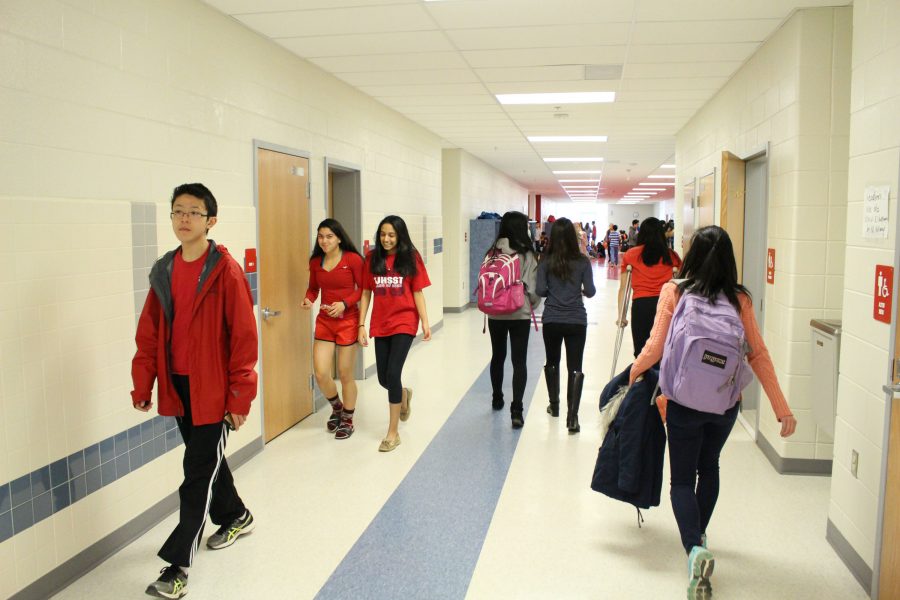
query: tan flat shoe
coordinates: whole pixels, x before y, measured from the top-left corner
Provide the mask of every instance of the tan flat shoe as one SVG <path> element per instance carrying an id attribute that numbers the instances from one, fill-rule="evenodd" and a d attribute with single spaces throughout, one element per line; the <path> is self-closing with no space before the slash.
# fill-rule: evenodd
<path id="1" fill-rule="evenodd" d="M 379 452 L 389 452 L 394 450 L 401 442 L 399 436 L 393 440 L 384 439 L 380 444 L 379 449 L 378 447 Z"/>
<path id="2" fill-rule="evenodd" d="M 399 419 L 404 422 L 408 420 L 411 413 L 411 408 L 410 406 L 413 393 L 411 388 L 403 388 L 406 392 L 406 399 L 404 403 L 402 401 L 399 415 Z"/>

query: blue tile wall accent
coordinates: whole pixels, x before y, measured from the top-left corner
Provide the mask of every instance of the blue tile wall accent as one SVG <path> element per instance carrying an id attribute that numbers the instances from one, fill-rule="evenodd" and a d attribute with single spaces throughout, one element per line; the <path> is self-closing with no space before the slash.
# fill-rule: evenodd
<path id="1" fill-rule="evenodd" d="M 434 247 L 433 252 L 434 254 L 438 254 L 442 253 L 443 238 L 435 238 L 433 241 Z"/>
<path id="2" fill-rule="evenodd" d="M 12 521 L 12 515 L 11 511 L 0 513 L 0 544 L 14 535 Z"/>
<path id="3" fill-rule="evenodd" d="M 9 482 L 0 484 L 0 542 L 5 540 L 36 524 L 96 491 L 183 444 L 175 417 L 156 416 L 140 424 L 118 433 Z"/>

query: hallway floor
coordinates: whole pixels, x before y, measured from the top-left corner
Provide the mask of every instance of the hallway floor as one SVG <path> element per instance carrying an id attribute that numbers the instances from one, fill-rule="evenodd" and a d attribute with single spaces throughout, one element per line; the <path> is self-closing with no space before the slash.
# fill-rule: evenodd
<path id="1" fill-rule="evenodd" d="M 539 334 L 531 333 L 525 428 L 513 432 L 509 417 L 511 367 L 507 361 L 506 383 L 507 409 L 493 412 L 487 369 L 491 347 L 478 310 L 444 315 L 443 326 L 431 342 L 415 344 L 406 366 L 404 383 L 415 390 L 411 418 L 400 426 L 402 444 L 392 453 L 376 451 L 387 426 L 386 394 L 374 377 L 361 382 L 355 434 L 347 441 L 336 441 L 324 430 L 328 411 L 321 410 L 278 438 L 236 473 L 237 488 L 256 519 L 257 529 L 226 550 L 210 551 L 203 545 L 189 577 L 189 598 L 403 599 L 448 600 L 652 598 L 684 598 L 687 580 L 686 562 L 669 502 L 666 472 L 661 506 L 644 512 L 645 521 L 639 529 L 634 508 L 591 491 L 589 484 L 599 444 L 597 398 L 608 378 L 615 335 L 615 299 L 618 283 L 603 266 L 594 268 L 598 294 L 587 302 L 589 321 L 580 435 L 567 435 L 564 413 L 556 420 L 545 413 L 547 395 L 542 375 L 543 345 Z M 722 454 L 722 492 L 709 532 L 710 546 L 717 558 L 713 584 L 716 599 L 854 600 L 868 597 L 825 540 L 830 481 L 827 477 L 778 476 L 746 431 L 738 424 Z M 172 516 L 55 597 L 63 599 L 139 598 L 163 565 L 155 554 L 177 520 Z M 624 368 L 631 354 L 630 332 L 626 331 L 618 368 Z"/>

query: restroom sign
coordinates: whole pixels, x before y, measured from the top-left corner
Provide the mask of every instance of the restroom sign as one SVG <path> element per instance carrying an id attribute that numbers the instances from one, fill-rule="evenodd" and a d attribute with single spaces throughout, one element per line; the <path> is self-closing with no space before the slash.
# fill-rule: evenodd
<path id="1" fill-rule="evenodd" d="M 774 284 L 775 268 L 775 248 L 769 248 L 768 250 L 766 268 L 766 278 L 767 284 Z"/>
<path id="2" fill-rule="evenodd" d="M 875 278 L 874 307 L 874 316 L 875 320 L 888 324 L 891 322 L 892 310 L 893 281 L 893 267 L 882 265 L 876 265 Z"/>

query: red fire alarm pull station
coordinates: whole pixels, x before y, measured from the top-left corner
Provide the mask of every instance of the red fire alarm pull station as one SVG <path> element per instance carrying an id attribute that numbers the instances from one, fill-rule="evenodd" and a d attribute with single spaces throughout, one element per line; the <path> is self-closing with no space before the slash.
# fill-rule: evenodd
<path id="1" fill-rule="evenodd" d="M 244 264 L 244 269 L 245 273 L 255 273 L 257 270 L 256 248 L 249 248 L 245 249 Z"/>
<path id="2" fill-rule="evenodd" d="M 370 241 L 368 240 L 364 240 L 363 247 L 364 250 L 363 254 L 366 255 L 369 253 L 370 247 Z"/>
<path id="3" fill-rule="evenodd" d="M 891 324 L 892 312 L 893 280 L 893 267 L 884 265 L 876 265 L 875 276 L 874 309 L 874 319 L 887 324 Z"/>

